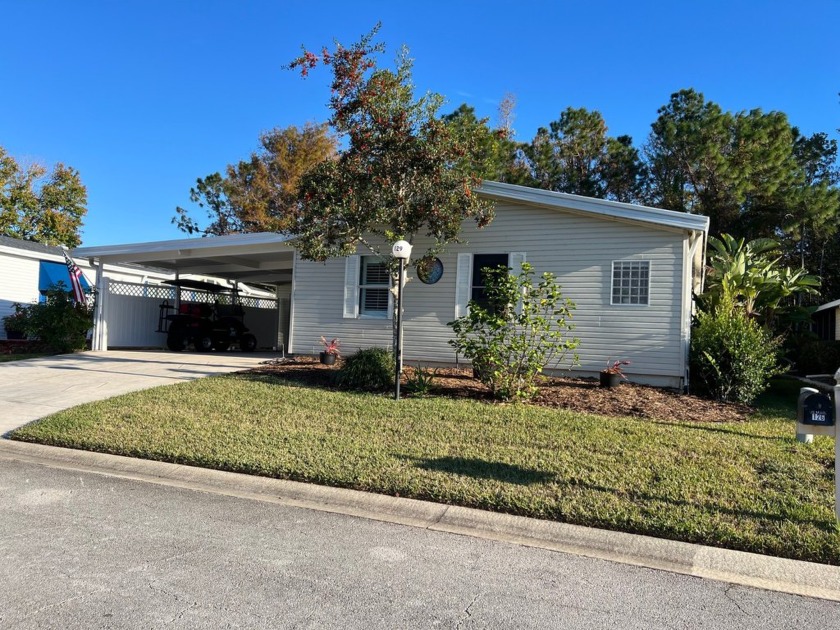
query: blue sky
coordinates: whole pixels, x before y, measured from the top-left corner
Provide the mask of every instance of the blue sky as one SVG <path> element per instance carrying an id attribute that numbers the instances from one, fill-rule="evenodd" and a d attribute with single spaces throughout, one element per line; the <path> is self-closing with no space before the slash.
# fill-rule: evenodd
<path id="1" fill-rule="evenodd" d="M 196 180 L 250 154 L 261 130 L 327 119 L 328 75 L 318 71 L 305 80 L 281 67 L 297 55 L 302 44 L 315 49 L 336 39 L 349 45 L 381 19 L 380 40 L 388 44 L 387 63 L 404 43 L 414 56 L 416 89 L 446 95 L 446 112 L 466 101 L 492 120 L 499 102 L 508 91 L 517 97 L 514 126 L 519 140 L 528 140 L 569 105 L 601 111 L 613 135 L 630 134 L 638 146 L 644 141 L 659 109 L 677 89 L 693 87 L 728 110 L 757 109 L 782 111 L 807 134 L 823 131 L 837 139 L 840 125 L 839 2 L 812 0 L 800 2 L 676 1 L 437 2 L 321 2 L 178 0 L 44 2 L 39 0 L 0 0 L 4 24 L 0 58 L 0 145 L 22 162 L 65 163 L 79 169 L 90 197 L 82 238 L 86 246 L 184 237 L 170 222 L 176 205 L 189 206 L 189 190 Z"/>

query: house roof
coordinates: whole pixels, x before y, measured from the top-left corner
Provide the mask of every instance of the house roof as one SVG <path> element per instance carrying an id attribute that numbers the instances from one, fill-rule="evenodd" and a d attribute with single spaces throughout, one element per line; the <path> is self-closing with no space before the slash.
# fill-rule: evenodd
<path id="1" fill-rule="evenodd" d="M 276 233 L 248 233 L 203 238 L 199 237 L 173 240 L 80 248 L 73 251 L 75 256 L 92 259 L 96 258 L 105 263 L 122 264 L 129 262 L 138 263 L 182 274 L 198 274 L 245 282 L 270 284 L 290 282 L 294 252 L 288 244 L 290 237 Z"/>
<path id="2" fill-rule="evenodd" d="M 540 207 L 569 211 L 576 213 L 598 215 L 611 219 L 645 223 L 661 227 L 695 231 L 708 232 L 710 218 L 705 216 L 638 205 L 545 190 L 485 180 L 476 191 L 483 196 L 498 201 L 510 201 Z"/>
<path id="3" fill-rule="evenodd" d="M 0 235 L 0 247 L 6 247 L 43 254 L 48 254 L 58 256 L 62 256 L 62 248 L 55 246 L 46 245 L 41 243 L 16 238 L 3 235 Z"/>
<path id="4" fill-rule="evenodd" d="M 814 312 L 819 312 L 824 310 L 828 310 L 834 308 L 840 308 L 840 299 L 821 305 Z"/>
<path id="5" fill-rule="evenodd" d="M 73 251 L 74 256 L 115 264 L 138 263 L 183 274 L 198 274 L 245 282 L 270 284 L 290 282 L 295 250 L 290 246 L 291 237 L 276 233 L 249 233 L 204 238 L 200 237 L 163 241 L 80 248 Z M 596 215 L 614 220 L 638 222 L 665 229 L 675 229 L 706 233 L 709 225 L 709 217 L 554 192 L 495 182 L 483 182 L 477 193 L 498 201 L 507 201 L 583 214 Z"/>

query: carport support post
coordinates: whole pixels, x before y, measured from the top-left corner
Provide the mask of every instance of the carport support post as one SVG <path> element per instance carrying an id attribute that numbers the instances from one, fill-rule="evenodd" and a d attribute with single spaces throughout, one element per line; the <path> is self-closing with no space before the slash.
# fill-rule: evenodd
<path id="1" fill-rule="evenodd" d="M 108 284 L 108 279 L 104 273 L 104 263 L 100 258 L 96 267 L 96 293 L 94 313 L 94 328 L 91 340 L 91 349 L 95 351 L 107 351 L 107 324 L 105 320 L 105 303 L 109 289 Z"/>

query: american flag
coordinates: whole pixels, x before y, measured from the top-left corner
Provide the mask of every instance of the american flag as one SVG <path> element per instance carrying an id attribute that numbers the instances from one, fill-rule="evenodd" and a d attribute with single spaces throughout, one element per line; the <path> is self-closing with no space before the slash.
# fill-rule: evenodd
<path id="1" fill-rule="evenodd" d="M 86 304 L 86 297 L 81 284 L 82 271 L 69 256 L 66 251 L 63 251 L 64 256 L 68 270 L 72 287 L 73 296 L 75 301 L 80 304 Z"/>

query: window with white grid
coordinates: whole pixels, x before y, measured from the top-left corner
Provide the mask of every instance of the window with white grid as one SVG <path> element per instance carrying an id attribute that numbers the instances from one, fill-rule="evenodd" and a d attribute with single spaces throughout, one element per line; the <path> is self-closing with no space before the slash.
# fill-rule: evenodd
<path id="1" fill-rule="evenodd" d="M 649 305 L 650 280 L 650 261 L 612 261 L 612 295 L 611 304 L 616 305 Z"/>
<path id="2" fill-rule="evenodd" d="M 359 313 L 364 316 L 387 317 L 389 302 L 390 279 L 387 266 L 380 258 L 372 256 L 362 256 L 361 264 Z"/>

